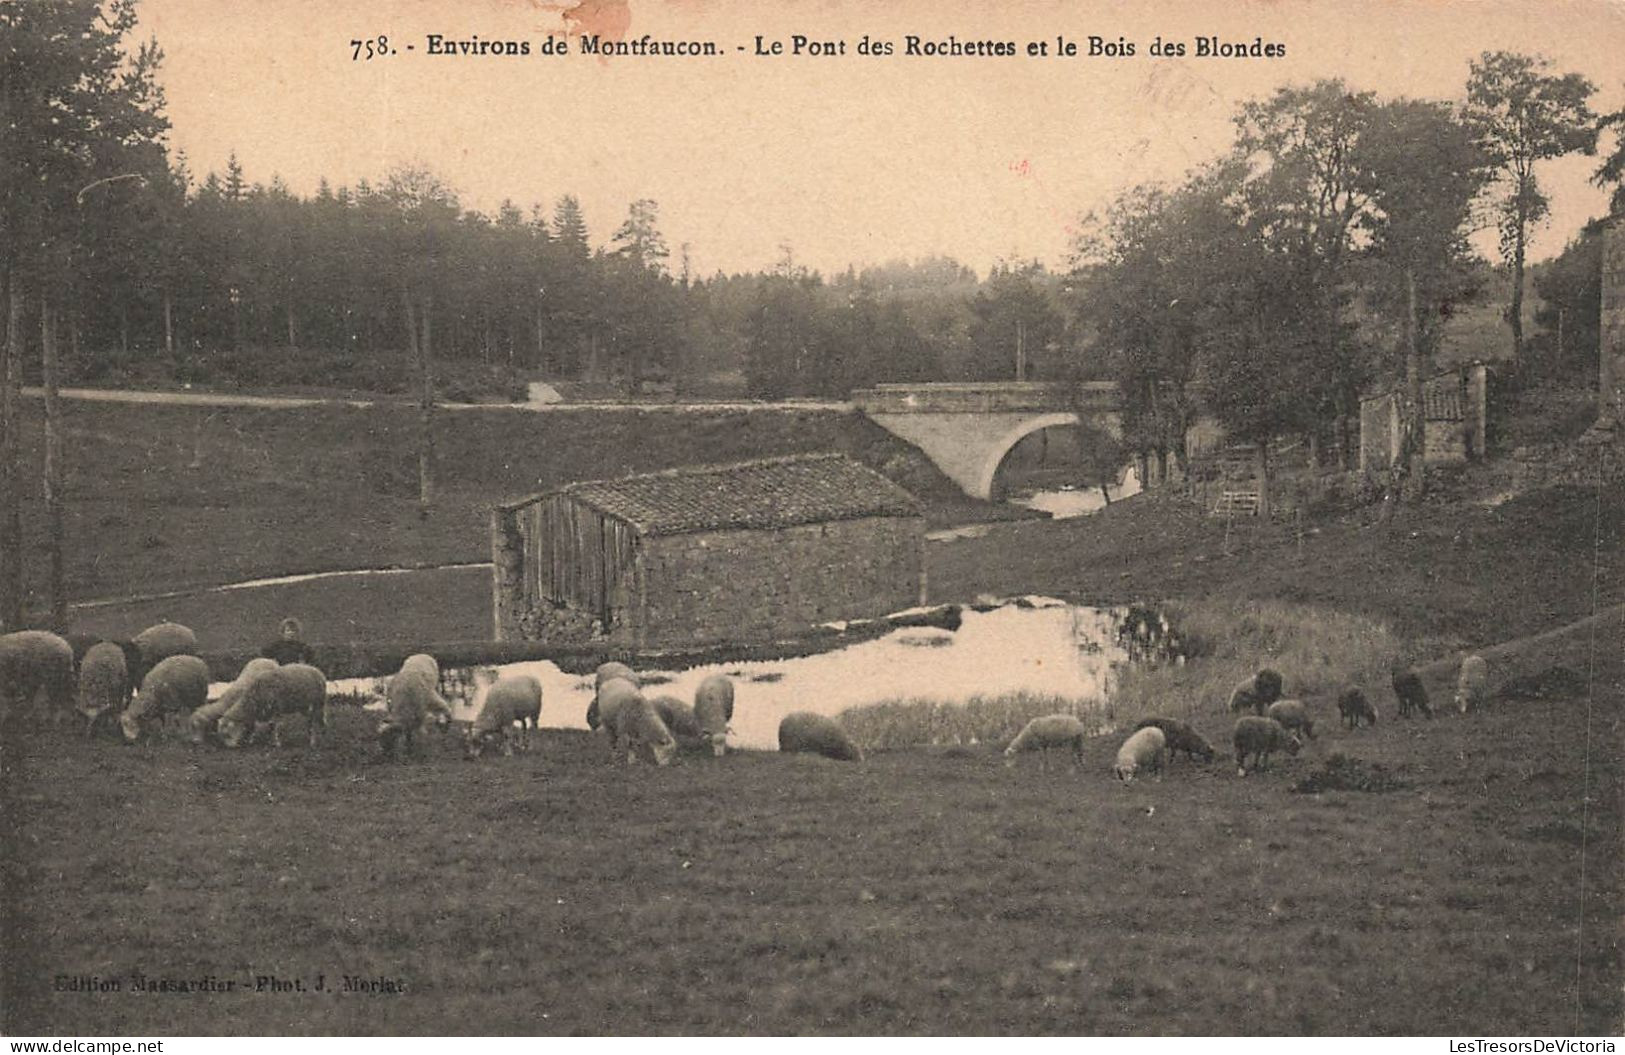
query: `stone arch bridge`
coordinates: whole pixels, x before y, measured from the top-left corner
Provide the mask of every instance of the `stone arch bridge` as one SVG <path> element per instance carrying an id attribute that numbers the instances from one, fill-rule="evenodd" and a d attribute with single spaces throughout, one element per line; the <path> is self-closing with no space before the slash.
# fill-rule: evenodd
<path id="1" fill-rule="evenodd" d="M 1075 386 L 1045 382 L 964 383 L 883 384 L 853 393 L 853 403 L 868 417 L 892 433 L 920 448 L 943 472 L 973 498 L 991 499 L 996 471 L 1013 447 L 1025 436 L 1052 426 L 1079 424 L 1093 426 L 1121 439 L 1121 394 L 1112 382 L 1088 382 Z"/>

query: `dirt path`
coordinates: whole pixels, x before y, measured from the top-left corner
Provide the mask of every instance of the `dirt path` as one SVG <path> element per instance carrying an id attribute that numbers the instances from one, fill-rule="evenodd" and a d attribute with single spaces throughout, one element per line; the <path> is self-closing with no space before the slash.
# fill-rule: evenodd
<path id="1" fill-rule="evenodd" d="M 413 405 L 411 400 L 365 400 L 324 397 L 270 396 L 209 392 L 63 388 L 58 391 L 59 398 L 91 402 L 181 405 L 217 407 L 297 408 L 332 405 L 365 408 L 381 405 Z M 733 411 L 766 411 L 783 412 L 816 411 L 846 412 L 853 409 L 852 403 L 839 401 L 754 402 L 749 401 L 716 401 L 712 402 L 594 402 L 572 403 L 468 403 L 440 402 L 436 407 L 447 410 L 521 410 L 535 412 L 606 411 L 677 411 L 700 412 Z M 43 398 L 43 388 L 25 385 L 21 394 L 33 398 Z"/>

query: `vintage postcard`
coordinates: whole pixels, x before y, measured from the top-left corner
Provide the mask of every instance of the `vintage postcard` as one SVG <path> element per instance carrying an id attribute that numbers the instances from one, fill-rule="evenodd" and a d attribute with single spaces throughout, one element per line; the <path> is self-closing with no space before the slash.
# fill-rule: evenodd
<path id="1" fill-rule="evenodd" d="M 33 1038 L 810 1036 L 1367 1037 L 1542 1038 L 1530 1051 L 1612 1051 L 1623 1024 L 1620 710 L 1625 687 L 1625 11 L 1616 0 L 1009 0 L 458 0 L 25 0 L 0 6 L 0 699 L 0 1033 Z"/>

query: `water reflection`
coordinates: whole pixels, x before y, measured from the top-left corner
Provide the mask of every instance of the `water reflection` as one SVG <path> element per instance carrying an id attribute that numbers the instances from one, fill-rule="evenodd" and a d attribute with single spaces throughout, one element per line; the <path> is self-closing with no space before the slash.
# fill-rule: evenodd
<path id="1" fill-rule="evenodd" d="M 907 697 L 959 704 L 973 697 L 1023 693 L 1101 704 L 1115 687 L 1119 667 L 1130 660 L 1129 638 L 1122 634 L 1130 608 L 1091 608 L 1043 598 L 1029 598 L 980 611 L 966 608 L 958 631 L 913 626 L 829 652 L 790 659 L 715 664 L 679 671 L 638 669 L 648 696 L 670 694 L 689 702 L 702 679 L 713 673 L 725 673 L 736 681 L 735 743 L 745 748 L 774 749 L 780 719 L 794 710 L 809 710 L 832 716 L 851 706 Z M 544 689 L 542 725 L 557 728 L 583 728 L 593 686 L 592 677 L 566 673 L 548 660 L 444 671 L 444 688 L 461 718 L 472 718 L 490 685 L 502 673 L 526 673 L 539 678 Z M 372 679 L 332 682 L 332 691 L 376 692 L 383 686 Z"/>
<path id="2" fill-rule="evenodd" d="M 1049 513 L 1053 518 L 1060 519 L 1092 514 L 1105 507 L 1106 499 L 1099 487 L 1068 487 L 1057 490 L 1043 490 L 1013 497 L 1011 501 L 1015 504 Z M 1131 468 L 1126 472 L 1122 484 L 1110 487 L 1110 496 L 1113 501 L 1139 494 L 1142 490 L 1136 471 Z"/>

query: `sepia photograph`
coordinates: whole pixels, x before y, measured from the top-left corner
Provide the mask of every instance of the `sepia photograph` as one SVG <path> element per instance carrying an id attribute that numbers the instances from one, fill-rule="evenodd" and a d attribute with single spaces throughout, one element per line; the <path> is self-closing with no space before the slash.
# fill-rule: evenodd
<path id="1" fill-rule="evenodd" d="M 1614 1052 L 1625 1014 L 1625 5 L 1618 0 L 345 0 L 0 0 L 0 1034 L 11 1038 L 390 1037 L 852 1037 L 1329 1038 L 1525 1038 L 1524 1051 Z"/>

